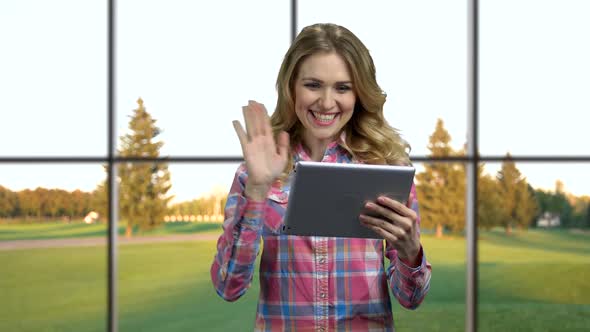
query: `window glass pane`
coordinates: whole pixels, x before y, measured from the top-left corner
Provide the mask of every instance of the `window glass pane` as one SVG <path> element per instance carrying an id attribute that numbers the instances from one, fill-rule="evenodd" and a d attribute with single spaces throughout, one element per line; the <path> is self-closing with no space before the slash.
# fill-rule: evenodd
<path id="1" fill-rule="evenodd" d="M 590 164 L 514 163 L 486 163 L 479 186 L 479 249 L 478 318 L 480 331 L 551 331 L 579 331 L 587 328 L 590 315 L 590 286 L 586 277 L 590 272 L 590 182 L 585 175 Z M 578 174 L 574 179 L 567 174 Z"/>
<path id="2" fill-rule="evenodd" d="M 280 64 L 290 42 L 290 14 L 288 1 L 247 1 L 231 0 L 204 2 L 188 1 L 121 1 L 118 5 L 118 55 L 118 128 L 119 136 L 127 131 L 128 118 L 137 106 L 136 100 L 141 97 L 147 110 L 156 120 L 162 132 L 160 138 L 165 144 L 162 150 L 162 155 L 241 155 L 240 145 L 231 122 L 235 119 L 242 119 L 242 107 L 251 99 L 264 103 L 270 114 L 274 109 L 276 99 L 275 84 Z"/>
<path id="3" fill-rule="evenodd" d="M 93 191 L 104 174 L 101 165 L 66 165 L 0 164 L 0 265 L 2 269 L 0 276 L 0 289 L 2 293 L 0 304 L 0 331 L 104 331 L 106 327 L 107 284 L 106 224 L 102 215 L 97 218 L 93 213 L 105 197 Z"/>
<path id="4" fill-rule="evenodd" d="M 394 317 L 396 329 L 414 331 L 464 331 L 465 309 L 466 262 L 465 215 L 465 172 L 464 165 L 455 163 L 415 163 L 417 194 L 421 219 L 421 240 L 426 256 L 432 267 L 432 275 L 430 289 L 424 301 L 416 311 L 409 311 L 397 305 L 393 306 Z"/>
<path id="5" fill-rule="evenodd" d="M 243 298 L 233 303 L 226 302 L 217 295 L 211 281 L 210 270 L 216 251 L 216 243 L 221 231 L 224 203 L 237 168 L 238 163 L 215 163 L 209 164 L 171 163 L 168 167 L 172 186 L 165 196 L 174 196 L 165 214 L 156 221 L 158 225 L 149 229 L 149 223 L 136 222 L 132 226 L 132 232 L 129 238 L 122 231 L 118 240 L 119 282 L 118 291 L 120 331 L 188 331 L 192 330 L 215 331 L 237 331 L 251 329 L 253 325 L 259 286 L 257 274 L 251 287 Z M 124 211 L 129 206 L 125 203 L 128 192 L 122 183 L 120 190 L 120 228 L 126 230 L 129 219 Z M 150 210 L 150 205 L 142 205 L 143 209 Z M 135 175 L 142 171 L 135 169 Z M 136 194 L 135 199 L 144 196 Z"/>
<path id="6" fill-rule="evenodd" d="M 400 130 L 404 138 L 412 145 L 412 155 L 427 155 L 428 138 L 439 117 L 444 121 L 451 135 L 459 140 L 459 145 L 463 144 L 466 131 L 466 81 L 466 58 L 467 54 L 466 33 L 466 1 L 422 1 L 418 2 L 398 1 L 374 1 L 362 2 L 350 0 L 346 1 L 320 1 L 300 0 L 298 4 L 298 25 L 299 29 L 314 23 L 331 22 L 344 26 L 353 32 L 368 48 L 375 63 L 378 83 L 387 94 L 387 101 L 384 108 L 386 118 L 392 126 Z"/>
<path id="7" fill-rule="evenodd" d="M 0 110 L 3 125 L 0 133 L 0 155 L 18 156 L 37 155 L 41 156 L 102 155 L 106 154 L 107 138 L 107 25 L 105 1 L 88 1 L 58 0 L 49 2 L 40 0 L 0 1 L 0 41 L 2 48 L 0 55 Z"/>
<path id="8" fill-rule="evenodd" d="M 508 151 L 514 155 L 573 155 L 588 154 L 588 149 L 584 143 L 590 141 L 590 133 L 587 129 L 590 83 L 590 44 L 586 42 L 590 28 L 590 21 L 586 18 L 590 10 L 590 2 L 582 0 L 558 1 L 495 0 L 482 2 L 481 8 L 480 41 L 480 150 L 482 154 L 503 155 Z"/>

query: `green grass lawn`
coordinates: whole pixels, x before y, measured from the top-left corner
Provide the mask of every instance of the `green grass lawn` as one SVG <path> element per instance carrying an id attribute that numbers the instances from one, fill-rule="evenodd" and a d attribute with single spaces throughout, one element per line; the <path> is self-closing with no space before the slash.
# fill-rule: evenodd
<path id="1" fill-rule="evenodd" d="M 500 232 L 485 232 L 480 242 L 479 291 L 479 331 L 585 331 L 590 323 L 590 236 L 559 231 L 530 231 L 507 238 Z M 141 244 L 120 246 L 118 259 L 119 275 L 119 331 L 252 331 L 258 287 L 256 281 L 242 299 L 232 303 L 223 302 L 215 293 L 209 279 L 209 268 L 215 249 L 215 241 L 193 241 L 185 242 Z M 105 246 L 0 251 L 0 331 L 104 331 L 106 327 L 106 265 Z M 426 254 L 433 267 L 431 290 L 423 304 L 413 312 L 393 304 L 397 331 L 464 331 L 465 301 L 465 240 L 461 238 L 436 239 L 426 235 L 423 239 Z"/>
<path id="2" fill-rule="evenodd" d="M 56 222 L 34 223 L 29 224 L 23 223 L 0 224 L 0 241 L 32 239 L 42 239 L 75 238 L 94 237 L 107 236 L 107 225 L 102 223 L 94 224 L 86 224 L 82 222 L 62 223 L 64 222 L 54 221 Z M 200 223 L 179 222 L 177 223 L 166 223 L 161 227 L 149 231 L 141 232 L 135 231 L 135 235 L 153 236 L 157 235 L 180 234 L 189 234 L 199 232 L 218 230 L 220 227 L 220 223 L 199 222 Z M 118 235 L 125 235 L 125 223 L 119 223 L 118 230 Z"/>

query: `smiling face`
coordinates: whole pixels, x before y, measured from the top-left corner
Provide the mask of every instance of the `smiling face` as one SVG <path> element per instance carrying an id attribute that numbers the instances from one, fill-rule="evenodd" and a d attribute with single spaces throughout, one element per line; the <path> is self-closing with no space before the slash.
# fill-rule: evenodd
<path id="1" fill-rule="evenodd" d="M 320 149 L 322 154 L 325 147 L 339 135 L 343 128 L 352 116 L 356 99 L 352 79 L 346 63 L 342 57 L 335 53 L 318 53 L 305 58 L 300 65 L 298 74 L 294 84 L 295 102 L 295 111 L 298 118 L 304 127 L 302 138 L 304 143 L 315 156 Z"/>

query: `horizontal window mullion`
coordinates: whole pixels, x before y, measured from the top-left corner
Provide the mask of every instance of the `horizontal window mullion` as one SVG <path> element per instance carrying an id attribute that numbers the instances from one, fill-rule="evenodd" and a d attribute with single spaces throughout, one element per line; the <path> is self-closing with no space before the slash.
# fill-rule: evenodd
<path id="1" fill-rule="evenodd" d="M 105 163 L 112 162 L 116 163 L 131 162 L 166 162 L 217 163 L 229 163 L 242 162 L 244 157 L 238 156 L 180 156 L 160 157 L 156 158 L 150 157 L 115 157 L 111 158 L 105 157 L 66 157 L 62 156 L 50 157 L 41 156 L 17 157 L 0 157 L 0 163 Z M 510 159 L 516 162 L 554 162 L 558 163 L 563 162 L 567 163 L 574 162 L 590 162 L 590 155 L 563 156 L 545 155 L 537 156 L 511 156 Z M 411 160 L 415 162 L 473 162 L 476 158 L 464 156 L 446 157 L 412 156 Z M 478 156 L 476 161 L 483 162 L 500 162 L 505 160 L 506 156 Z"/>

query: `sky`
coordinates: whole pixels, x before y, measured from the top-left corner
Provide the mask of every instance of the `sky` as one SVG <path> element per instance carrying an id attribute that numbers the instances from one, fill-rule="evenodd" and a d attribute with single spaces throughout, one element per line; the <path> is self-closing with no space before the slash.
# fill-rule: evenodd
<path id="1" fill-rule="evenodd" d="M 118 3 L 117 38 L 116 124 L 118 137 L 126 133 L 128 120 L 140 97 L 163 131 L 161 138 L 165 143 L 161 153 L 166 156 L 240 156 L 240 146 L 230 121 L 242 119 L 241 108 L 250 98 L 263 103 L 271 113 L 276 101 L 275 82 L 279 66 L 290 43 L 290 0 L 236 1 L 125 0 Z M 589 155 L 590 124 L 590 43 L 584 42 L 590 33 L 590 0 L 481 0 L 480 5 L 480 155 L 502 156 L 506 154 L 530 156 Z M 0 156 L 107 156 L 107 1 L 42 0 L 4 0 L 0 2 L 0 119 Z M 465 142 L 467 126 L 467 0 L 392 1 L 299 1 L 298 28 L 317 22 L 333 22 L 347 27 L 367 45 L 376 64 L 378 82 L 388 96 L 384 111 L 387 119 L 412 146 L 412 156 L 428 155 L 427 143 L 438 118 L 443 119 L 457 149 Z M 38 187 L 91 190 L 106 176 L 99 164 L 0 164 L 0 184 L 13 190 Z M 238 164 L 181 164 L 170 164 L 175 202 L 194 198 L 216 187 L 229 188 Z M 590 163 L 516 163 L 529 182 L 536 188 L 551 189 L 559 178 L 567 190 L 577 195 L 590 195 Z M 494 175 L 500 163 L 488 163 L 485 170 Z"/>

